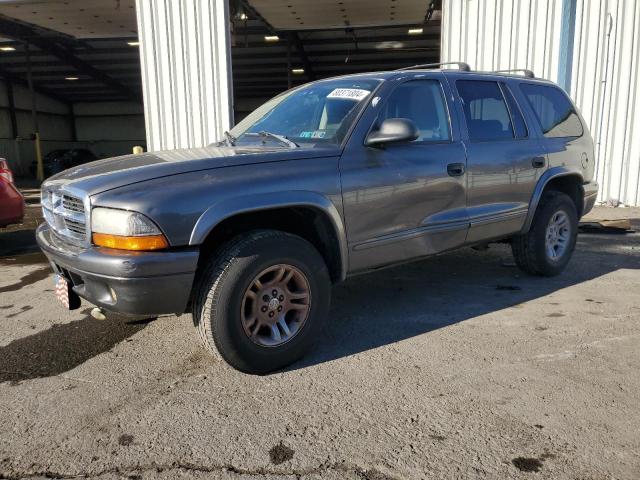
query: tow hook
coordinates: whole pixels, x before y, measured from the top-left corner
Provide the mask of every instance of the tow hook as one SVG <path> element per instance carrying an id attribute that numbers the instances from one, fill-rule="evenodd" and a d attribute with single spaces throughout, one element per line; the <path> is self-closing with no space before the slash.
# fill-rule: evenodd
<path id="1" fill-rule="evenodd" d="M 97 320 L 106 320 L 106 316 L 104 312 L 101 308 L 97 307 L 96 307 L 92 309 L 90 313 L 93 318 Z"/>

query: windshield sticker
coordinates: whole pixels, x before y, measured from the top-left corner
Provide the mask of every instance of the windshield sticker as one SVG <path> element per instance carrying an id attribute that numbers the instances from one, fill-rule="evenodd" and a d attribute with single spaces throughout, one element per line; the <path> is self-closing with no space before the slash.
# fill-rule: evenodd
<path id="1" fill-rule="evenodd" d="M 325 138 L 326 135 L 326 131 L 318 130 L 314 131 L 304 131 L 299 134 L 300 139 L 301 138 Z"/>
<path id="2" fill-rule="evenodd" d="M 350 99 L 356 101 L 360 101 L 368 96 L 371 92 L 367 90 L 354 88 L 335 88 L 326 98 L 331 98 Z"/>

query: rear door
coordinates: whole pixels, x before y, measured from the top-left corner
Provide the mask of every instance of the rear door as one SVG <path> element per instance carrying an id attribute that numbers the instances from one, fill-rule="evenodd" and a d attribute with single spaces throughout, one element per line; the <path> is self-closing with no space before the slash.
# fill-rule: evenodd
<path id="1" fill-rule="evenodd" d="M 411 72 L 395 80 L 390 80 L 371 102 L 350 138 L 341 159 L 341 172 L 344 211 L 350 250 L 350 271 L 356 271 L 435 253 L 462 245 L 465 240 L 468 227 L 465 186 L 466 157 L 455 115 L 451 119 L 449 113 L 453 108 L 451 92 L 442 73 L 415 73 Z M 382 121 L 389 118 L 407 118 L 413 121 L 420 131 L 420 136 L 416 141 L 400 144 L 390 144 L 380 148 L 366 147 L 363 142 L 369 132 L 378 128 Z"/>
<path id="2" fill-rule="evenodd" d="M 488 79 L 484 76 L 452 75 L 452 80 L 460 100 L 459 107 L 465 123 L 466 145 L 468 154 L 467 203 L 470 225 L 467 242 L 471 243 L 503 237 L 518 232 L 523 226 L 532 194 L 538 179 L 547 166 L 543 147 L 538 137 L 528 127 L 519 104 L 517 103 L 507 82 L 500 79 Z"/>

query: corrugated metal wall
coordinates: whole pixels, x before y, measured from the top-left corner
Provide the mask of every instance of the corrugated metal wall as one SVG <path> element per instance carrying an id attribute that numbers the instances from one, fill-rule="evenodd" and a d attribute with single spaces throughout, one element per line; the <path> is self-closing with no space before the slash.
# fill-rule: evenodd
<path id="1" fill-rule="evenodd" d="M 136 0 L 140 46 L 148 150 L 159 150 L 190 147 L 202 147 L 220 138 L 223 131 L 231 127 L 232 91 L 228 5 L 226 0 Z"/>
<path id="2" fill-rule="evenodd" d="M 491 70 L 513 68 L 530 68 L 539 76 L 550 79 L 566 87 L 576 102 L 588 124 L 596 144 L 597 180 L 601 184 L 599 201 L 620 202 L 627 205 L 640 205 L 640 104 L 638 69 L 640 45 L 640 2 L 626 0 L 443 0 L 442 61 L 466 61 L 476 70 Z"/>
<path id="3" fill-rule="evenodd" d="M 573 72 L 571 95 L 575 99 L 587 121 L 596 142 L 597 174 L 602 200 L 618 201 L 628 205 L 640 205 L 640 103 L 638 69 L 640 53 L 640 2 L 629 0 L 606 0 L 600 1 L 578 0 Z"/>

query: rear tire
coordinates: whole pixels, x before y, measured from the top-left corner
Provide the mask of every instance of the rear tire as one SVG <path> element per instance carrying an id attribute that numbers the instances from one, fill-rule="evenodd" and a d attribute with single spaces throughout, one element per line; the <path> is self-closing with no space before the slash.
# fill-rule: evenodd
<path id="1" fill-rule="evenodd" d="M 536 210 L 531 227 L 527 233 L 514 237 L 511 243 L 513 256 L 518 267 L 529 274 L 544 276 L 555 276 L 562 272 L 570 260 L 576 243 L 578 227 L 578 222 L 576 206 L 569 196 L 561 192 L 549 191 L 544 194 Z"/>
<path id="2" fill-rule="evenodd" d="M 313 345 L 320 335 L 328 313 L 330 298 L 330 277 L 323 258 L 311 244 L 302 238 L 280 231 L 262 230 L 247 233 L 233 239 L 211 258 L 197 291 L 193 309 L 193 320 L 205 347 L 215 355 L 219 355 L 234 368 L 247 373 L 262 374 L 285 367 L 303 356 Z"/>

